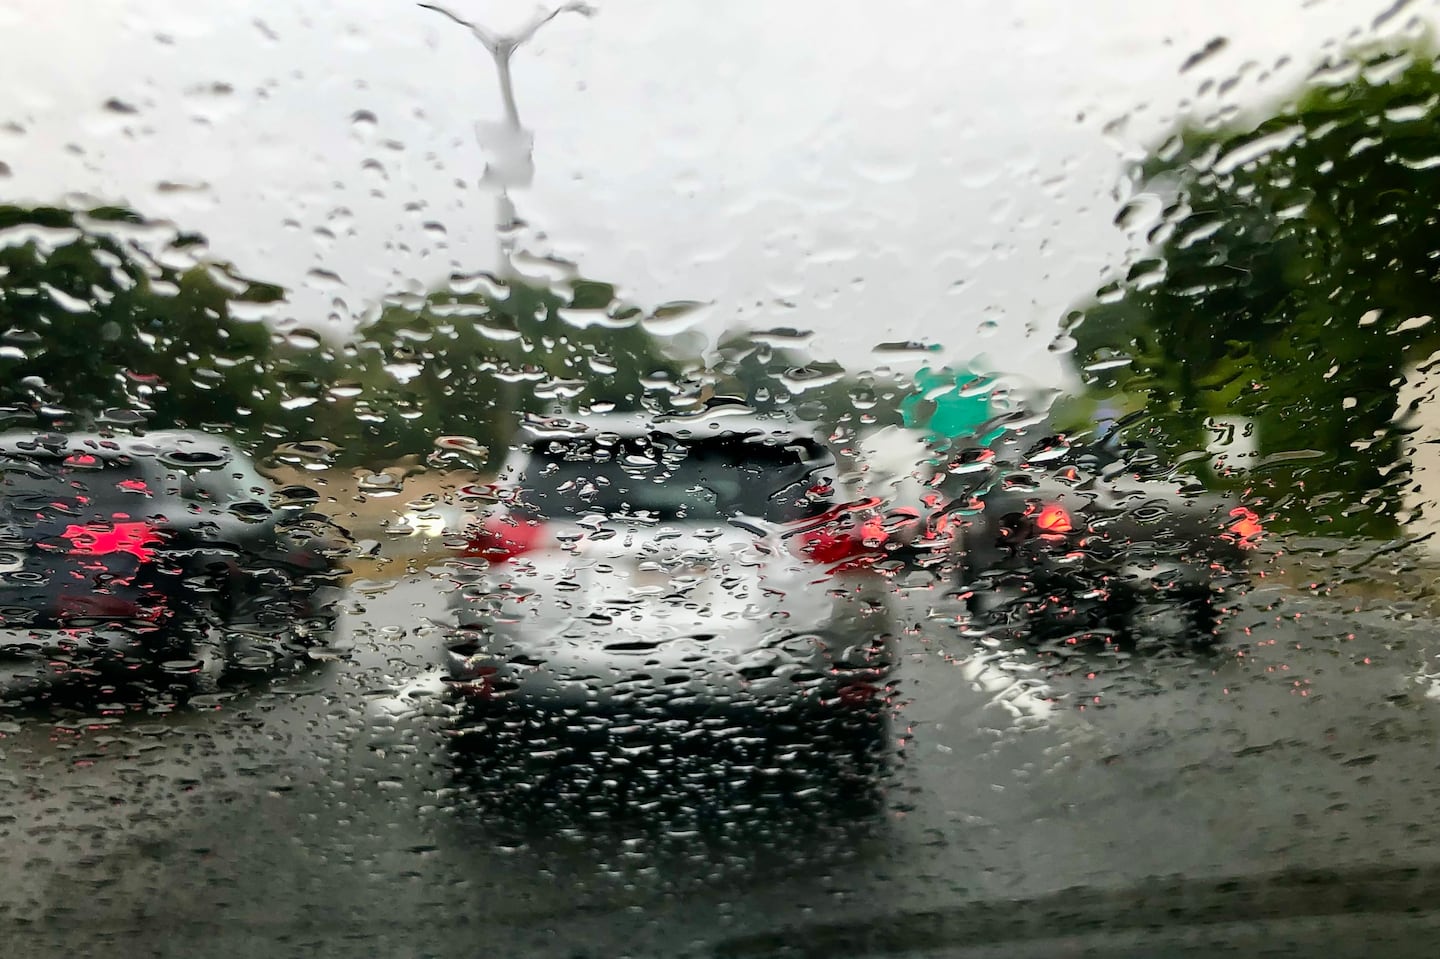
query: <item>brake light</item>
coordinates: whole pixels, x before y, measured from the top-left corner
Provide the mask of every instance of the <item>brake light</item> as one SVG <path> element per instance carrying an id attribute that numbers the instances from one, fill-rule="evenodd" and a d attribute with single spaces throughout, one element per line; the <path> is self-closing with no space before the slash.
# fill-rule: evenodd
<path id="1" fill-rule="evenodd" d="M 143 562 L 151 560 L 155 554 L 152 546 L 160 542 L 162 538 L 158 530 L 148 523 L 132 521 L 118 521 L 108 524 L 100 523 L 67 526 L 60 536 L 70 543 L 69 552 L 76 555 L 99 556 L 126 553 L 134 556 Z"/>
<path id="2" fill-rule="evenodd" d="M 1235 520 L 1227 526 L 1228 533 L 1240 549 L 1253 549 L 1258 547 L 1259 541 L 1264 532 L 1264 528 L 1257 514 L 1253 511 L 1244 507 L 1238 507 L 1231 510 L 1229 516 Z"/>
<path id="3" fill-rule="evenodd" d="M 1051 504 L 1042 508 L 1034 522 L 1039 532 L 1043 534 L 1062 534 L 1072 532 L 1074 528 L 1069 514 L 1062 506 Z"/>
<path id="4" fill-rule="evenodd" d="M 866 564 L 882 553 L 889 537 L 881 517 L 871 516 L 857 526 L 842 522 L 834 522 L 802 534 L 799 539 L 801 554 L 816 562 L 827 565 L 841 563 L 846 569 Z"/>
<path id="5" fill-rule="evenodd" d="M 805 534 L 801 539 L 801 550 L 804 555 L 813 561 L 824 564 L 836 563 L 862 556 L 876 551 L 867 547 L 862 538 L 847 531 L 837 532 L 821 530 Z"/>
<path id="6" fill-rule="evenodd" d="M 541 542 L 544 535 L 542 526 L 538 523 L 503 519 L 492 517 L 479 526 L 472 529 L 464 551 L 465 555 L 483 558 L 493 563 L 504 562 L 536 548 Z"/>

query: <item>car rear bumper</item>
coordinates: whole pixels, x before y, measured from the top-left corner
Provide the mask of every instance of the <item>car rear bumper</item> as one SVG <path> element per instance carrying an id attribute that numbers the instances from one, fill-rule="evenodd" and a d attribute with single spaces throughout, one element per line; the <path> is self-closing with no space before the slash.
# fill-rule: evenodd
<path id="1" fill-rule="evenodd" d="M 11 696 L 31 689 L 72 682 L 91 682 L 97 678 L 116 679 L 139 669 L 161 666 L 181 655 L 181 649 L 167 632 L 150 622 L 112 622 L 99 626 L 74 626 L 47 628 L 0 628 L 0 695 Z"/>
<path id="2" fill-rule="evenodd" d="M 968 586 L 1027 579 L 1042 587 L 1105 592 L 1156 593 L 1201 591 L 1244 583 L 1248 578 L 1248 558 L 1242 554 L 1154 554 L 1139 550 L 1116 550 L 1103 553 L 1093 550 L 1036 549 L 1009 556 L 968 555 L 960 568 L 963 582 Z"/>
<path id="3" fill-rule="evenodd" d="M 458 780 L 474 798 L 494 800 L 496 811 L 511 814 L 569 817 L 661 816 L 666 820 L 740 816 L 747 822 L 778 808 L 805 810 L 807 817 L 876 811 L 893 751 L 888 713 L 787 710 L 637 717 L 623 713 L 550 711 L 519 703 L 475 705 L 462 707 L 447 739 Z"/>
<path id="4" fill-rule="evenodd" d="M 521 710 L 550 715 L 596 717 L 612 729 L 632 724 L 652 724 L 670 721 L 703 722 L 713 719 L 744 725 L 765 725 L 802 718 L 808 720 L 884 712 L 893 693 L 892 666 L 888 658 L 870 665 L 839 668 L 780 661 L 750 677 L 717 661 L 665 668 L 638 662 L 626 673 L 593 669 L 593 665 L 558 662 L 521 662 L 490 654 L 484 641 L 462 630 L 446 649 L 451 692 L 478 708 L 494 711 Z"/>

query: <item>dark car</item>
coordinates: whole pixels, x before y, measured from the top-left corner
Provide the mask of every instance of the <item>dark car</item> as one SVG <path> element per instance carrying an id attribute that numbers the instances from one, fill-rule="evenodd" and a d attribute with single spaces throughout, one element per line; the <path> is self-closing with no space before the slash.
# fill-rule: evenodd
<path id="1" fill-rule="evenodd" d="M 281 629 L 300 634 L 326 627 L 336 584 L 335 556 L 343 550 L 344 536 L 317 516 L 272 507 L 275 488 L 234 445 L 206 433 L 158 432 L 139 437 L 84 434 L 0 433 L 0 677 L 7 691 L 65 679 L 105 683 L 166 675 L 181 678 L 198 669 L 196 642 L 207 630 L 248 623 L 252 641 L 228 633 L 225 646 L 230 666 L 256 665 L 272 657 L 263 648 Z"/>
<path id="2" fill-rule="evenodd" d="M 939 571 L 961 586 L 978 629 L 1015 638 L 1047 638 L 1088 633 L 1131 640 L 1178 629 L 1200 644 L 1212 641 L 1235 594 L 1246 586 L 1264 530 L 1257 510 L 1232 496 L 1209 490 L 1143 442 L 1126 439 L 1123 431 L 1072 440 L 1037 417 L 1013 416 L 991 425 L 1004 428 L 992 442 L 963 445 L 918 467 L 926 494 L 912 502 L 860 502 L 849 508 L 851 538 L 876 567 L 893 572 L 919 567 Z"/>
<path id="3" fill-rule="evenodd" d="M 530 422 L 489 494 L 496 498 L 471 529 L 456 569 L 455 632 L 449 645 L 449 673 L 484 732 L 471 739 L 493 750 L 501 739 L 566 742 L 576 758 L 568 777 L 594 775 L 584 738 L 666 752 L 696 747 L 705 766 L 731 748 L 789 736 L 790 758 L 812 751 L 821 762 L 842 754 L 832 744 L 874 755 L 887 739 L 888 688 L 894 663 L 886 586 L 864 570 L 849 570 L 831 532 L 838 502 L 834 457 L 819 439 L 781 418 L 747 416 L 658 419 L 612 416 Z"/>
<path id="4" fill-rule="evenodd" d="M 1209 490 L 1141 442 L 1128 442 L 1117 432 L 1092 440 L 1073 441 L 1040 427 L 1014 432 L 991 448 L 962 454 L 961 459 L 987 466 L 988 481 L 969 502 L 960 504 L 958 575 L 981 627 L 993 630 L 1071 636 L 1088 632 L 1132 640 L 1179 629 L 1187 640 L 1203 645 L 1215 641 L 1226 610 L 1248 583 L 1252 559 L 1264 533 L 1260 515 L 1236 497 Z"/>

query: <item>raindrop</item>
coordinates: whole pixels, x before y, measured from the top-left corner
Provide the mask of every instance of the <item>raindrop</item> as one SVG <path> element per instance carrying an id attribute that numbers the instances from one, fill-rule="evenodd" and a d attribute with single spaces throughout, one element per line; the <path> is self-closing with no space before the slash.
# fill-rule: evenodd
<path id="1" fill-rule="evenodd" d="M 301 328 L 285 334 L 284 341 L 287 345 L 303 350 L 313 350 L 319 348 L 323 342 L 321 335 L 312 330 Z"/>
<path id="2" fill-rule="evenodd" d="M 437 437 L 434 442 L 437 449 L 457 451 L 479 456 L 483 456 L 486 452 L 486 447 L 474 437 L 470 436 L 449 435 Z"/>
<path id="3" fill-rule="evenodd" d="M 712 313 L 713 304 L 691 301 L 677 301 L 660 305 L 640 321 L 642 327 L 648 332 L 657 336 L 671 336 L 685 332 L 705 322 Z"/>
<path id="4" fill-rule="evenodd" d="M 354 112 L 350 118 L 352 132 L 362 140 L 367 142 L 375 135 L 378 125 L 378 118 L 372 111 L 363 109 Z"/>
<path id="5" fill-rule="evenodd" d="M 1187 57 L 1178 70 L 1182 74 L 1191 70 L 1220 53 L 1228 46 L 1228 40 L 1223 37 L 1215 37 L 1208 41 L 1204 46 Z"/>
<path id="6" fill-rule="evenodd" d="M 931 344 L 920 341 L 908 340 L 904 341 L 892 341 L 880 343 L 873 347 L 871 351 L 878 354 L 906 355 L 911 354 L 919 356 L 942 351 L 942 346 L 938 344 Z"/>
<path id="7" fill-rule="evenodd" d="M 1148 230 L 1158 221 L 1162 214 L 1164 206 L 1162 199 L 1154 193 L 1143 193 L 1134 197 L 1124 205 L 1115 218 L 1115 224 L 1123 230 L 1130 231 Z"/>

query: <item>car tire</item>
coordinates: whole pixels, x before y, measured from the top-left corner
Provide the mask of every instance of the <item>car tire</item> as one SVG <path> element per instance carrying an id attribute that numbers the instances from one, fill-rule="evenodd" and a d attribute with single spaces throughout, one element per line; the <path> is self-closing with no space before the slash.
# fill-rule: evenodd
<path id="1" fill-rule="evenodd" d="M 1069 637 L 1119 638 L 1125 633 L 1132 606 L 1127 595 L 1115 594 L 1102 598 L 1073 599 L 1068 597 L 1081 591 L 1077 588 L 1053 584 L 1038 587 L 1032 580 L 994 586 L 977 586 L 970 589 L 967 607 L 972 625 L 991 638 L 1006 644 L 1036 644 Z M 1059 605 L 1052 601 L 1051 596 L 1062 597 Z"/>
<path id="2" fill-rule="evenodd" d="M 166 711 L 183 706 L 197 695 L 208 691 L 213 685 L 200 652 L 200 639 L 208 627 L 195 616 L 158 627 L 139 641 L 137 648 L 123 655 L 101 654 L 91 661 L 91 677 L 66 683 L 68 689 L 57 695 L 69 700 L 104 703 L 147 712 Z"/>

